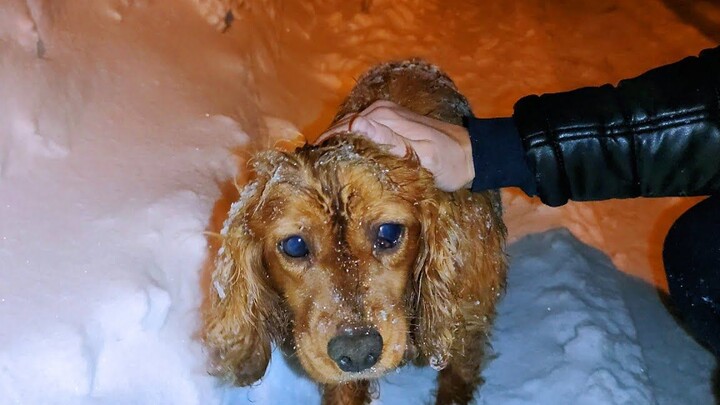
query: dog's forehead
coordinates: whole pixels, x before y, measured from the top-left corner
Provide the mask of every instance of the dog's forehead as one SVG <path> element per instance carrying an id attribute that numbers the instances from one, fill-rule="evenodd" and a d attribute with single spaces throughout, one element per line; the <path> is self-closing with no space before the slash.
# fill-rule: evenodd
<path id="1" fill-rule="evenodd" d="M 342 139 L 337 143 L 318 148 L 306 155 L 307 164 L 312 168 L 312 172 L 327 189 L 333 186 L 338 190 L 359 182 L 367 186 L 377 185 L 388 191 L 397 191 L 398 187 L 391 177 L 391 168 L 388 163 L 396 158 L 389 155 L 380 147 L 367 141 L 350 136 L 344 143 Z"/>
<path id="2" fill-rule="evenodd" d="M 371 157 L 361 154 L 361 153 L 356 146 L 350 143 L 342 143 L 329 147 L 323 147 L 315 149 L 315 153 L 308 154 L 309 159 L 316 167 L 321 168 L 345 165 L 366 164 L 371 163 Z"/>
<path id="3" fill-rule="evenodd" d="M 256 180 L 246 186 L 238 204 L 253 201 L 255 216 L 260 215 L 265 221 L 292 218 L 294 222 L 304 222 L 318 220 L 326 223 L 337 215 L 380 215 L 378 211 L 394 212 L 403 216 L 411 215 L 414 198 L 419 198 L 414 179 L 419 176 L 412 159 L 400 158 L 390 154 L 382 147 L 364 138 L 350 134 L 316 146 L 311 145 L 300 148 L 293 153 L 273 151 L 265 152 L 257 156 L 253 166 L 257 174 Z M 395 207 L 389 211 L 382 207 Z"/>

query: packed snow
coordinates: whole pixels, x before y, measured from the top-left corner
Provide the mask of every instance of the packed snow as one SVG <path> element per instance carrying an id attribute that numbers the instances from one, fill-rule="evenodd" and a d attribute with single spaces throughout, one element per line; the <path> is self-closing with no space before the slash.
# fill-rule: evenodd
<path id="1" fill-rule="evenodd" d="M 714 362 L 711 356 L 693 342 L 678 326 L 658 300 L 655 289 L 616 270 L 605 255 L 583 244 L 565 230 L 557 230 L 526 237 L 511 246 L 509 252 L 513 260 L 509 275 L 507 295 L 500 304 L 491 345 L 493 354 L 483 374 L 487 381 L 479 392 L 477 404 L 709 404 L 713 402 L 708 377 Z M 252 388 L 225 391 L 224 403 L 252 404 L 320 403 L 317 388 L 306 380 L 298 380 L 278 352 L 262 383 Z M 426 404 L 435 386 L 436 372 L 429 368 L 407 367 L 384 378 L 379 386 L 377 404 Z M 668 350 L 679 348 L 683 350 L 672 357 L 672 364 L 666 359 Z M 636 317 L 652 320 L 637 322 Z"/>
<path id="2" fill-rule="evenodd" d="M 318 402 L 316 385 L 291 371 L 277 352 L 263 381 L 252 388 L 228 388 L 206 373 L 205 355 L 197 336 L 215 247 L 212 240 L 237 194 L 233 184 L 244 180 L 244 164 L 252 151 L 315 136 L 325 127 L 356 76 L 375 62 L 420 55 L 444 67 L 471 101 L 477 116 L 509 115 L 514 101 L 522 95 L 611 82 L 689 55 L 720 41 L 720 6 L 701 0 L 694 6 L 666 0 L 545 2 L 391 1 L 178 0 L 171 3 L 151 0 L 4 0 L 0 8 L 0 404 L 193 404 Z M 512 262 L 507 294 L 501 303 L 492 341 L 494 355 L 483 373 L 487 381 L 476 397 L 483 404 L 712 404 L 711 377 L 716 361 L 680 328 L 661 303 L 655 288 L 665 288 L 659 261 L 661 239 L 675 217 L 698 199 L 638 200 L 569 205 L 557 210 L 510 191 L 504 193 Z M 377 404 L 427 403 L 434 388 L 435 371 L 408 367 L 386 377 L 379 385 Z"/>

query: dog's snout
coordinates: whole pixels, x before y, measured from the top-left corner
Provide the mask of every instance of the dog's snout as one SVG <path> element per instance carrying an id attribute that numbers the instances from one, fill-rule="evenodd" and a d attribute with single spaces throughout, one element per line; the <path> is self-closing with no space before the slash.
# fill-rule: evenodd
<path id="1" fill-rule="evenodd" d="M 383 345 L 383 341 L 381 336 L 377 330 L 373 328 L 354 328 L 352 329 L 346 329 L 336 336 L 332 338 L 328 344 L 327 351 L 329 356 L 338 366 L 342 370 L 346 372 L 361 372 L 371 367 L 377 363 L 381 354 Z"/>

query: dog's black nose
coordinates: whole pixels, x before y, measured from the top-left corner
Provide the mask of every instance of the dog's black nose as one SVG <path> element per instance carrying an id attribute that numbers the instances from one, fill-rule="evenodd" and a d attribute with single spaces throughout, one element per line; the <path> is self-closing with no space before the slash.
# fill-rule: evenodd
<path id="1" fill-rule="evenodd" d="M 354 328 L 344 330 L 338 335 L 331 339 L 327 348 L 328 355 L 333 359 L 340 369 L 346 372 L 360 372 L 369 368 L 376 364 L 382 351 L 383 344 L 382 337 L 376 329 L 372 328 Z"/>

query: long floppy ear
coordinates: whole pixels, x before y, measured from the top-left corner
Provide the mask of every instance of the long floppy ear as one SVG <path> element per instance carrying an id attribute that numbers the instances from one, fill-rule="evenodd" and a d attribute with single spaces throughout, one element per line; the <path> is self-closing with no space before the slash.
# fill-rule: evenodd
<path id="1" fill-rule="evenodd" d="M 254 383 L 264 375 L 271 356 L 271 344 L 279 334 L 282 313 L 279 304 L 279 297 L 269 285 L 262 255 L 263 250 L 261 237 L 252 232 L 248 222 L 259 209 L 268 184 L 269 176 L 257 162 L 254 166 L 258 177 L 245 187 L 238 201 L 233 204 L 222 232 L 223 241 L 216 260 L 212 280 L 209 309 L 205 313 L 205 345 L 210 351 L 212 366 L 211 372 L 236 384 L 244 386 Z"/>
<path id="2" fill-rule="evenodd" d="M 432 367 L 439 370 L 446 366 L 450 358 L 452 345 L 456 336 L 459 309 L 455 286 L 458 281 L 458 272 L 462 255 L 457 250 L 461 231 L 444 196 L 438 198 L 429 198 L 420 202 L 421 241 L 415 272 L 415 298 L 416 323 L 415 338 L 419 348 Z"/>

